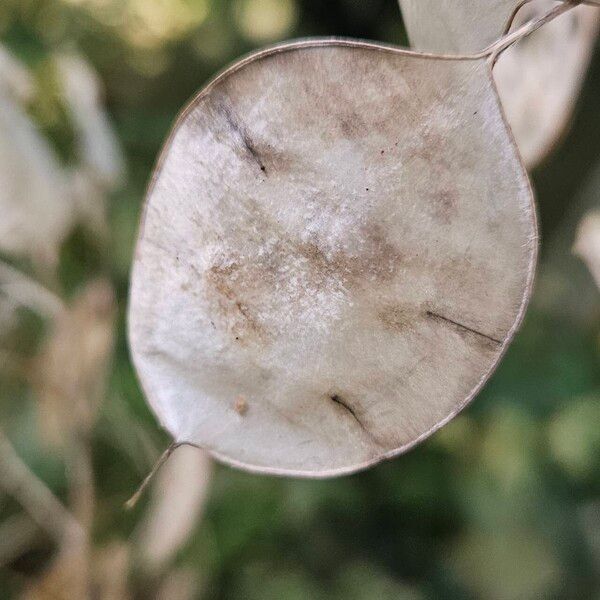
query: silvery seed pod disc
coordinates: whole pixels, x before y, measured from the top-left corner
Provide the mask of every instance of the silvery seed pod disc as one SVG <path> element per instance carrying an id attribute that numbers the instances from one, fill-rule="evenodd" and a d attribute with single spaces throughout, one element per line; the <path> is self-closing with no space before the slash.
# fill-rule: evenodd
<path id="1" fill-rule="evenodd" d="M 129 334 L 133 359 L 151 408 L 176 441 L 198 445 L 225 463 L 255 472 L 322 478 L 354 472 L 404 452 L 446 423 L 472 400 L 496 367 L 521 322 L 531 291 L 537 248 L 537 229 L 531 187 L 502 113 L 488 59 L 458 60 L 357 41 L 317 39 L 289 43 L 258 52 L 233 65 L 205 87 L 182 113 L 161 155 L 147 197 L 133 268 L 129 314 Z"/>

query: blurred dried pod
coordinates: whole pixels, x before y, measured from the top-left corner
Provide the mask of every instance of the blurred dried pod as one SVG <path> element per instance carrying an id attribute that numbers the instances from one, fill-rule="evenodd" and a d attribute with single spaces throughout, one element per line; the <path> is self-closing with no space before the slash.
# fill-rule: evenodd
<path id="1" fill-rule="evenodd" d="M 225 463 L 254 471 L 296 476 L 325 477 L 353 472 L 406 451 L 452 418 L 474 397 L 498 363 L 522 319 L 530 293 L 537 252 L 537 230 L 531 189 L 500 107 L 488 59 L 453 60 L 365 42 L 316 39 L 276 46 L 241 60 L 210 83 L 184 111 L 166 145 L 149 191 L 133 268 L 129 313 L 129 335 L 133 358 L 150 405 L 176 441 L 197 444 Z"/>
<path id="2" fill-rule="evenodd" d="M 597 285 L 600 286 L 600 211 L 595 211 L 586 215 L 579 226 L 576 239 L 573 250 L 587 265 Z"/>
<path id="3" fill-rule="evenodd" d="M 144 519 L 140 525 L 136 538 L 141 560 L 145 569 L 154 573 L 163 570 L 169 562 L 190 538 L 201 517 L 208 493 L 212 470 L 212 461 L 204 451 L 190 446 L 182 446 L 176 450 L 159 472 L 153 484 L 151 501 Z"/>
<path id="4" fill-rule="evenodd" d="M 28 256 L 45 265 L 54 266 L 58 258 L 59 247 L 71 228 L 74 216 L 74 206 L 69 191 L 68 181 L 53 150 L 21 106 L 19 96 L 14 94 L 14 74 L 9 70 L 0 68 L 0 215 L 0 250 L 13 255 Z M 17 63 L 16 59 L 10 58 L 12 64 Z M 3 49 L 2 54 L 6 56 L 8 52 Z"/>
<path id="5" fill-rule="evenodd" d="M 119 186 L 123 178 L 125 168 L 123 153 L 113 126 L 104 106 L 102 82 L 90 63 L 83 56 L 76 54 L 63 54 L 55 56 L 59 85 L 63 94 L 65 104 L 73 122 L 77 140 L 77 166 L 69 170 L 69 190 L 72 196 L 77 214 L 76 219 L 102 240 L 106 240 L 108 235 L 107 210 L 108 194 Z"/>
<path id="6" fill-rule="evenodd" d="M 94 423 L 98 409 L 103 398 L 114 341 L 115 299 L 112 285 L 106 279 L 98 279 L 88 284 L 65 311 L 55 319 L 48 337 L 34 363 L 32 382 L 38 400 L 40 426 L 46 441 L 61 448 L 73 434 L 84 434 L 89 432 Z"/>
<path id="7" fill-rule="evenodd" d="M 588 67 L 598 34 L 600 22 L 600 9 L 589 6 L 579 6 L 508 49 L 501 57 L 493 70 L 503 106 L 525 164 L 530 169 L 542 162 L 558 143 L 568 128 Z M 534 0 L 517 13 L 513 29 L 551 8 L 554 3 L 550 0 Z"/>
<path id="8" fill-rule="evenodd" d="M 525 164 L 530 169 L 539 164 L 555 146 L 567 128 L 589 64 L 600 24 L 600 12 L 596 6 L 581 6 L 577 7 L 513 46 L 501 56 L 494 70 L 500 96 Z M 415 49 L 451 54 L 468 54 L 480 51 L 502 36 L 511 23 L 513 29 L 543 14 L 557 4 L 552 0 L 501 0 L 491 3 L 486 0 L 464 3 L 450 2 L 446 0 L 399 0 L 411 42 Z"/>
<path id="9" fill-rule="evenodd" d="M 111 190 L 119 184 L 123 175 L 124 167 L 124 158 L 119 142 L 103 103 L 103 93 L 101 80 L 88 61 L 80 55 L 73 54 L 57 55 L 55 59 L 60 84 L 66 105 L 71 115 L 76 130 L 80 168 L 84 168 L 103 190 Z"/>

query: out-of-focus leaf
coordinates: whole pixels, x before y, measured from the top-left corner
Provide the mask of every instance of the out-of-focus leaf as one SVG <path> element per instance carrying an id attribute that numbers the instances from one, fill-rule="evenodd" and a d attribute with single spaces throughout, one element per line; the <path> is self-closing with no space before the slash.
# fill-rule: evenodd
<path id="1" fill-rule="evenodd" d="M 406 583 L 396 580 L 373 565 L 367 564 L 350 564 L 338 574 L 335 587 L 335 597 L 341 600 L 363 600 L 367 599 L 390 600 L 421 600 L 423 596 L 418 589 Z"/>
<path id="2" fill-rule="evenodd" d="M 600 429 L 598 425 L 600 421 L 600 403 L 597 397 L 592 397 L 570 402 L 562 411 L 555 415 L 547 428 L 548 443 L 551 455 L 562 467 L 572 475 L 578 477 L 590 476 L 600 464 Z"/>
<path id="3" fill-rule="evenodd" d="M 145 518 L 140 527 L 137 543 L 140 555 L 145 567 L 152 572 L 165 568 L 168 563 L 183 546 L 193 533 L 201 517 L 208 492 L 212 469 L 212 461 L 205 452 L 195 447 L 183 446 L 176 450 L 158 474 L 153 486 L 152 499 Z"/>
<path id="4" fill-rule="evenodd" d="M 192 1 L 182 0 L 131 0 L 98 2 L 85 0 L 64 0 L 65 3 L 73 4 L 87 11 L 89 15 L 104 25 L 113 28 L 117 36 L 143 51 L 148 51 L 182 38 L 196 27 L 200 26 L 209 14 L 210 4 L 209 0 L 196 0 Z"/>
<path id="5" fill-rule="evenodd" d="M 553 550 L 537 532 L 518 530 L 510 530 L 505 528 L 492 531 L 477 531 L 466 534 L 451 546 L 447 559 L 449 564 L 455 571 L 459 578 L 476 598 L 484 598 L 488 600 L 522 600 L 526 598 L 542 598 L 551 597 L 552 592 L 561 581 L 561 570 Z"/>
<path id="6" fill-rule="evenodd" d="M 507 407 L 499 407 L 490 414 L 488 426 L 482 433 L 480 446 L 478 452 L 485 473 L 494 477 L 498 483 L 498 487 L 509 497 L 518 489 L 522 489 L 530 484 L 535 471 L 537 439 L 535 424 L 527 414 L 523 411 Z"/>
<path id="7" fill-rule="evenodd" d="M 235 17 L 238 28 L 245 37 L 256 43 L 262 43 L 283 38 L 290 32 L 296 23 L 298 16 L 298 8 L 295 0 L 238 0 L 235 6 Z"/>
<path id="8" fill-rule="evenodd" d="M 584 535 L 594 563 L 596 568 L 596 572 L 600 572 L 600 501 L 594 501 L 579 508 L 578 513 L 582 530 Z"/>
<path id="9" fill-rule="evenodd" d="M 328 597 L 322 592 L 314 579 L 300 568 L 278 564 L 277 557 L 270 557 L 269 562 L 257 562 L 245 565 L 236 571 L 235 597 L 246 600 L 279 600 L 284 598 L 288 600 L 324 600 Z"/>
<path id="10" fill-rule="evenodd" d="M 477 427 L 474 421 L 466 415 L 461 415 L 452 421 L 438 432 L 434 435 L 431 442 L 450 452 L 462 452 L 473 445 L 475 436 L 477 435 Z"/>
<path id="11" fill-rule="evenodd" d="M 75 299 L 70 307 L 57 317 L 51 331 L 36 360 L 32 378 L 38 401 L 40 427 L 47 441 L 60 448 L 72 434 L 89 432 L 93 424 L 104 393 L 108 369 L 112 354 L 114 331 L 115 307 L 114 293 L 111 284 L 107 280 L 100 279 L 89 283 Z"/>
<path id="12" fill-rule="evenodd" d="M 153 437 L 154 431 L 149 431 L 144 422 L 139 421 L 126 400 L 119 395 L 113 395 L 104 404 L 102 413 L 103 419 L 99 424 L 97 432 L 99 436 L 105 439 L 110 446 L 128 458 L 135 467 L 138 474 L 146 474 L 153 464 L 158 453 L 158 441 Z"/>
<path id="13" fill-rule="evenodd" d="M 268 473 L 324 477 L 360 470 L 406 450 L 445 423 L 473 397 L 497 363 L 517 328 L 529 296 L 538 245 L 531 190 L 501 111 L 487 59 L 454 60 L 362 43 L 320 40 L 294 43 L 262 52 L 240 62 L 211 83 L 187 109 L 168 142 L 148 196 L 133 269 L 129 318 L 132 354 L 150 404 L 176 441 L 196 443 L 231 465 Z"/>

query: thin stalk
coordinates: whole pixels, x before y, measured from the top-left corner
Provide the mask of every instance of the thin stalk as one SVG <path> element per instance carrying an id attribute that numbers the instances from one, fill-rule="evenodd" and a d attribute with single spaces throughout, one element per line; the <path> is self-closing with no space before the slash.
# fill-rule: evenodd
<path id="1" fill-rule="evenodd" d="M 180 447 L 187 444 L 183 443 L 172 442 L 169 446 L 158 459 L 151 471 L 142 482 L 137 490 L 134 494 L 125 504 L 126 509 L 130 510 L 134 508 L 147 487 L 159 470 L 167 461 L 173 453 L 176 450 Z"/>

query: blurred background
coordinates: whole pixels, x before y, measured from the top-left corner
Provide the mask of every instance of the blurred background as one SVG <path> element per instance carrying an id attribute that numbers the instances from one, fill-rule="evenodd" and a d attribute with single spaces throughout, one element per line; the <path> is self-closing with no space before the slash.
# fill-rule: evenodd
<path id="1" fill-rule="evenodd" d="M 596 49 L 571 128 L 559 147 L 532 174 L 538 197 L 542 234 L 542 255 L 535 295 L 524 326 L 493 379 L 469 409 L 413 452 L 361 474 L 331 481 L 299 481 L 253 476 L 213 464 L 200 450 L 179 449 L 132 511 L 123 507 L 169 441 L 147 409 L 129 359 L 124 324 L 132 251 L 145 188 L 160 147 L 180 109 L 215 72 L 249 50 L 286 38 L 313 35 L 343 35 L 407 45 L 396 0 L 3 0 L 0 4 L 0 597 L 10 599 L 325 599 L 459 599 L 600 598 L 600 296 L 594 280 L 600 281 L 600 45 Z"/>

